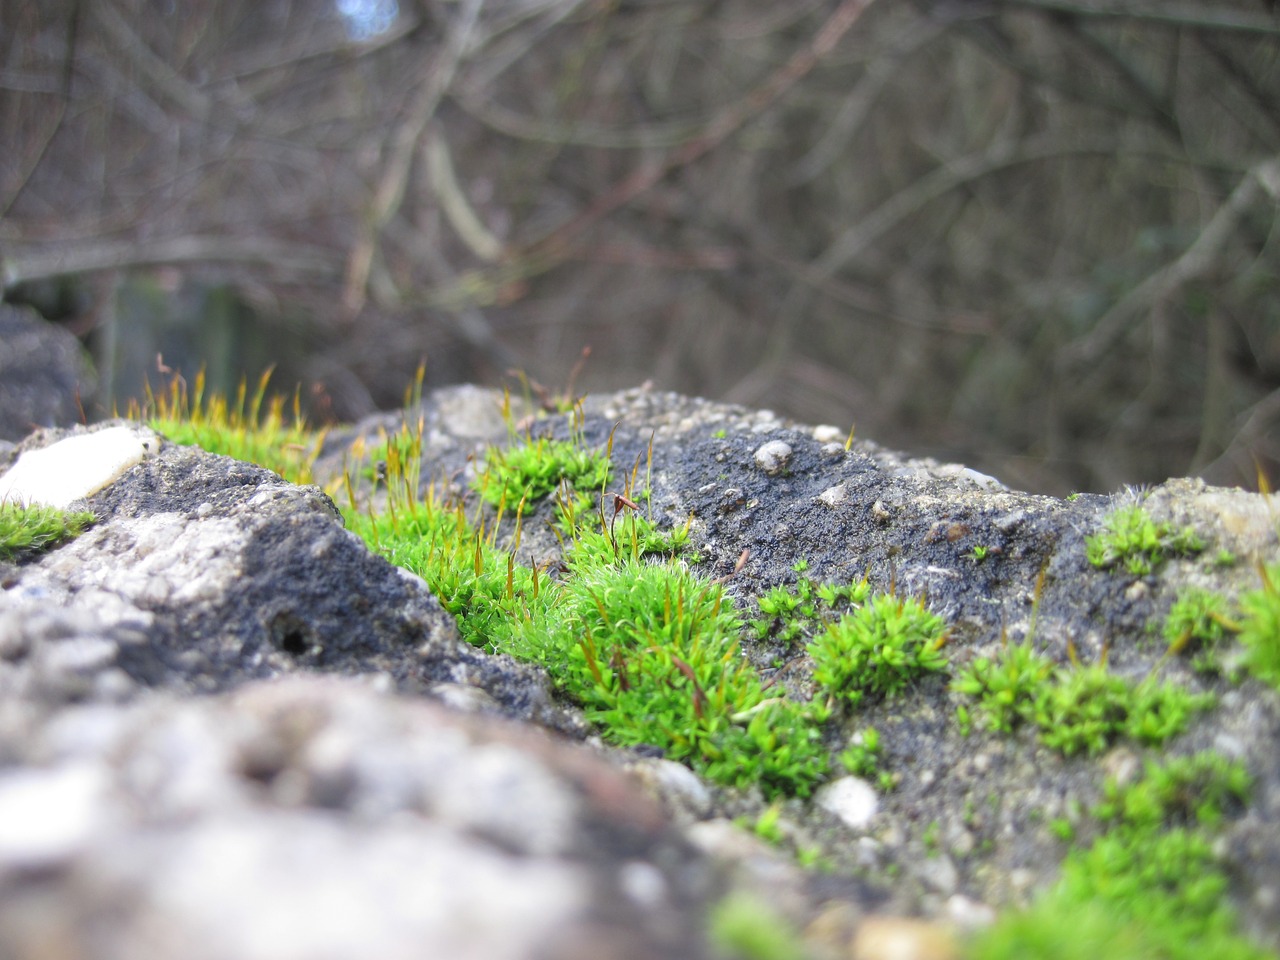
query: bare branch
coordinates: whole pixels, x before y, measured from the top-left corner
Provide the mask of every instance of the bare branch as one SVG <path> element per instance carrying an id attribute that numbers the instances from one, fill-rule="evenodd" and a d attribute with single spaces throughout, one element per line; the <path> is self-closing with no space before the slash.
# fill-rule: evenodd
<path id="1" fill-rule="evenodd" d="M 1214 9 L 1211 4 L 1196 2 L 1178 2 L 1174 0 L 998 0 L 1003 6 L 1019 6 L 1089 17 L 1151 21 L 1172 26 L 1181 26 L 1212 30 L 1249 32 L 1273 35 L 1280 34 L 1280 21 L 1275 16 L 1248 11 L 1238 7 L 1230 9 Z"/>
<path id="2" fill-rule="evenodd" d="M 467 0 L 451 36 L 442 62 L 428 72 L 417 93 L 406 117 L 395 132 L 390 155 L 359 236 L 351 249 L 343 292 L 343 305 L 352 317 L 362 308 L 367 295 L 367 285 L 379 234 L 399 208 L 403 199 L 414 153 L 423 134 L 470 45 L 473 31 L 485 0 Z"/>
<path id="3" fill-rule="evenodd" d="M 669 148 L 691 141 L 706 124 L 696 121 L 675 121 L 642 125 L 630 124 L 617 130 L 579 123 L 529 118 L 494 102 L 486 95 L 460 84 L 451 91 L 451 98 L 465 111 L 483 124 L 509 137 L 535 142 L 616 150 Z"/>
<path id="4" fill-rule="evenodd" d="M 891 229 L 927 205 L 963 185 L 1011 167 L 1060 157 L 1086 155 L 1114 156 L 1117 148 L 1114 141 L 1108 140 L 1091 143 L 1078 143 L 1056 133 L 1019 142 L 1002 142 L 987 150 L 946 163 L 889 198 L 840 235 L 813 264 L 810 277 L 825 279 L 831 277 Z"/>
<path id="5" fill-rule="evenodd" d="M 138 37 L 109 0 L 101 0 L 90 5 L 98 21 L 114 43 L 149 82 L 156 91 L 193 118 L 202 120 L 208 118 L 213 102 L 204 94 L 188 83 Z"/>
<path id="6" fill-rule="evenodd" d="M 441 132 L 436 132 L 427 137 L 424 146 L 430 183 L 440 202 L 442 210 L 457 234 L 472 252 L 482 260 L 493 262 L 501 258 L 503 243 L 487 229 L 473 209 L 457 181 L 447 141 Z"/>
<path id="7" fill-rule="evenodd" d="M 334 277 L 342 265 L 335 253 L 321 248 L 258 237 L 200 236 L 196 235 L 147 241 L 112 241 L 80 245 L 67 244 L 55 251 L 12 256 L 3 258 L 3 284 L 5 291 L 20 283 L 68 275 L 146 266 L 200 263 L 223 263 L 268 264 L 283 274 Z"/>
<path id="8" fill-rule="evenodd" d="M 1122 334 L 1132 318 L 1170 296 L 1179 288 L 1210 270 L 1235 230 L 1239 220 L 1265 192 L 1275 202 L 1280 188 L 1280 157 L 1274 157 L 1252 167 L 1183 254 L 1132 289 L 1100 317 L 1089 334 L 1063 350 L 1062 363 L 1088 365 L 1097 362 Z"/>
<path id="9" fill-rule="evenodd" d="M 653 187 L 672 171 L 691 164 L 718 146 L 750 120 L 757 116 L 785 94 L 831 52 L 874 0 L 844 0 L 810 42 L 798 50 L 788 61 L 745 97 L 729 106 L 716 117 L 700 137 L 669 153 L 656 163 L 643 166 L 617 184 L 582 214 L 557 229 L 536 246 L 553 250 L 564 246 L 601 219 L 630 202 Z"/>

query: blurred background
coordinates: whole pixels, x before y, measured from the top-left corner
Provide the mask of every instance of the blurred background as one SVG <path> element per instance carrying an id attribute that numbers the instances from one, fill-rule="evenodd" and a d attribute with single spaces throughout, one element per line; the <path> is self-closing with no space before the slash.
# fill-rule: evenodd
<path id="1" fill-rule="evenodd" d="M 165 367 L 189 373 L 203 365 L 221 390 L 275 362 L 277 386 L 301 385 L 313 418 L 347 420 L 396 404 L 425 356 L 428 387 L 463 381 L 500 385 L 515 368 L 559 391 L 589 346 L 576 389 L 610 390 L 641 384 L 773 409 L 808 422 L 834 423 L 892 447 L 964 462 L 1017 487 L 1059 494 L 1188 475 L 1250 487 L 1280 463 L 1280 16 L 1273 0 L 68 0 L 5 0 L 0 6 L 0 241 L 6 301 L 31 305 L 75 334 L 92 354 L 98 384 L 84 406 L 91 417 L 123 406 Z"/>

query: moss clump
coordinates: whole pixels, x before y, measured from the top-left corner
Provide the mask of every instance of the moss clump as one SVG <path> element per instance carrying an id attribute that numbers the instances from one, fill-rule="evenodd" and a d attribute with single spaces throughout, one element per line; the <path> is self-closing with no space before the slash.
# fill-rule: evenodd
<path id="1" fill-rule="evenodd" d="M 1086 538 L 1086 557 L 1097 568 L 1107 569 L 1121 564 L 1133 576 L 1146 576 L 1161 566 L 1169 556 L 1194 554 L 1203 550 L 1204 545 L 1192 527 L 1185 527 L 1179 530 L 1164 522 L 1156 522 L 1141 505 L 1118 509 L 1106 519 L 1103 530 Z"/>
<path id="2" fill-rule="evenodd" d="M 1011 733 L 1020 722 L 1033 720 L 1035 699 L 1045 682 L 1054 674 L 1056 667 L 1052 661 L 1035 651 L 1029 642 L 1006 647 L 1000 658 L 978 658 L 952 681 L 952 690 L 979 700 L 979 713 L 986 726 L 1003 733 Z"/>
<path id="3" fill-rule="evenodd" d="M 1260 568 L 1263 584 L 1261 588 L 1241 596 L 1240 639 L 1246 650 L 1246 666 L 1258 678 L 1280 690 L 1280 586 L 1280 564 Z"/>
<path id="4" fill-rule="evenodd" d="M 252 395 L 248 394 L 247 384 L 242 379 L 234 402 L 229 402 L 225 396 L 206 396 L 203 371 L 196 375 L 193 388 L 189 390 L 185 380 L 175 376 L 166 391 L 156 395 L 149 390 L 144 410 L 130 412 L 174 443 L 198 446 L 207 451 L 266 467 L 293 483 L 308 484 L 313 482 L 311 468 L 321 446 L 322 436 L 308 430 L 302 417 L 298 391 L 293 394 L 291 415 L 286 415 L 284 396 L 266 397 L 272 371 L 268 369 L 260 378 Z"/>
<path id="5" fill-rule="evenodd" d="M 737 648 L 741 622 L 718 586 L 703 583 L 677 565 L 651 565 L 628 558 L 617 564 L 579 570 L 565 582 L 556 615 L 526 629 L 510 652 L 540 662 L 619 744 L 656 746 L 673 759 L 688 761 L 718 782 L 745 787 L 758 783 L 768 796 L 783 793 L 805 796 L 827 773 L 829 761 L 813 711 L 805 704 L 765 693 L 761 681 Z"/>
<path id="6" fill-rule="evenodd" d="M 77 536 L 93 523 L 95 518 L 91 511 L 69 512 L 50 507 L 35 505 L 27 506 L 15 503 L 0 503 L 0 561 L 20 561 Z"/>
<path id="7" fill-rule="evenodd" d="M 847 584 L 818 584 L 806 577 L 801 577 L 794 586 L 778 585 L 756 599 L 756 604 L 762 616 L 751 621 L 750 626 L 757 639 L 764 640 L 772 639 L 784 644 L 790 645 L 813 635 L 841 614 L 862 605 L 870 593 L 870 586 L 866 579 Z"/>
<path id="8" fill-rule="evenodd" d="M 610 479 L 610 463 L 607 455 L 586 450 L 577 437 L 567 440 L 526 438 L 507 448 L 490 447 L 486 452 L 485 468 L 479 475 L 473 485 L 482 498 L 495 507 L 507 506 L 513 508 L 522 501 L 533 501 L 545 498 L 563 484 L 580 493 L 604 490 Z"/>
<path id="9" fill-rule="evenodd" d="M 1236 933 L 1236 914 L 1227 899 L 1228 879 L 1214 851 L 1213 834 L 1226 815 L 1244 803 L 1251 781 L 1243 767 L 1212 754 L 1199 754 L 1163 763 L 1148 761 L 1143 778 L 1125 787 L 1108 780 L 1103 803 L 1092 812 L 1103 832 L 1089 847 L 1071 851 L 1064 862 L 1060 881 L 1027 910 L 1008 915 L 969 946 L 970 960 L 1003 960 L 1015 957 L 1036 960 L 1073 960 L 1103 956 L 1125 960 L 1197 960 L 1204 957 L 1256 960 L 1271 956 Z"/>
<path id="10" fill-rule="evenodd" d="M 946 661 L 941 649 L 946 640 L 946 624 L 941 618 L 927 610 L 921 600 L 879 593 L 831 625 L 811 642 L 809 650 L 814 662 L 813 680 L 826 690 L 829 696 L 856 707 L 867 695 L 890 696 L 899 693 L 911 682 L 925 673 L 945 669 Z"/>
<path id="11" fill-rule="evenodd" d="M 798 933 L 768 904 L 749 894 L 733 894 L 719 902 L 712 908 L 709 919 L 709 933 L 711 941 L 721 953 L 736 960 L 804 960 L 809 956 Z"/>
<path id="12" fill-rule="evenodd" d="M 1070 757 L 1081 752 L 1096 756 L 1122 736 L 1150 745 L 1161 744 L 1184 730 L 1192 713 L 1212 706 L 1213 697 L 1197 695 L 1174 683 L 1156 684 L 1151 677 L 1136 683 L 1110 673 L 1104 664 L 1062 669 L 1025 643 L 1008 648 L 999 659 L 979 658 L 954 679 L 952 690 L 977 700 L 978 716 L 986 727 L 1008 733 L 1023 722 L 1034 725 L 1042 742 Z"/>

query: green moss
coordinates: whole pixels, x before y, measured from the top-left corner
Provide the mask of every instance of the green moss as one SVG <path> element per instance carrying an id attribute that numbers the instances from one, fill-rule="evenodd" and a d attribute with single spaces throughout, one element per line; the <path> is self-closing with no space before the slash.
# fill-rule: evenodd
<path id="1" fill-rule="evenodd" d="M 712 908 L 709 920 L 709 932 L 711 941 L 720 951 L 736 960 L 804 960 L 808 955 L 797 932 L 770 905 L 751 895 L 738 893 L 725 898 Z"/>
<path id="2" fill-rule="evenodd" d="M 1249 778 L 1242 766 L 1208 753 L 1161 763 L 1148 761 L 1143 778 L 1124 787 L 1109 779 L 1103 803 L 1092 813 L 1105 831 L 1087 848 L 1071 851 L 1064 862 L 1060 881 L 1027 910 L 1012 913 L 976 939 L 969 949 L 970 960 L 1001 960 L 1014 957 L 1030 960 L 1051 960 L 1092 957 L 1194 960 L 1205 957 L 1259 960 L 1270 955 L 1237 934 L 1236 916 L 1227 899 L 1228 878 L 1214 851 L 1213 833 L 1228 812 L 1240 807 L 1249 791 Z"/>
<path id="3" fill-rule="evenodd" d="M 773 640 L 790 645 L 813 636 L 842 613 L 856 608 L 864 603 L 871 590 L 866 579 L 843 585 L 831 583 L 820 585 L 802 576 L 793 587 L 782 585 L 774 587 L 756 599 L 756 604 L 762 616 L 752 620 L 750 626 L 758 640 Z"/>
<path id="4" fill-rule="evenodd" d="M 267 389 L 271 373 L 270 369 L 260 377 L 253 395 L 249 396 L 246 383 L 242 380 L 235 401 L 229 402 L 225 396 L 205 396 L 203 371 L 196 375 L 194 388 L 189 391 L 185 380 L 175 376 L 166 392 L 159 394 L 149 392 L 145 409 L 132 412 L 173 443 L 198 446 L 207 451 L 267 467 L 294 484 L 313 483 L 311 469 L 323 437 L 307 429 L 301 414 L 298 392 L 294 392 L 291 416 L 285 413 L 285 397 L 277 396 L 267 399 Z"/>
<path id="5" fill-rule="evenodd" d="M 1204 752 L 1195 755 L 1170 759 L 1162 763 L 1149 759 L 1145 762 L 1143 777 L 1132 784 L 1122 786 L 1113 776 L 1106 781 L 1103 800 L 1092 813 L 1100 822 L 1147 830 L 1156 830 L 1169 823 L 1217 827 L 1229 811 L 1238 811 L 1250 792 L 1252 784 L 1250 776 L 1243 766 L 1216 754 Z"/>
<path id="6" fill-rule="evenodd" d="M 1105 520 L 1103 530 L 1086 538 L 1086 557 L 1092 565 L 1104 569 L 1121 565 L 1133 576 L 1145 576 L 1159 568 L 1169 556 L 1194 554 L 1204 549 L 1204 545 L 1192 527 L 1187 527 L 1177 530 L 1167 523 L 1154 521 L 1142 506 L 1132 506 L 1116 510 Z"/>
<path id="7" fill-rule="evenodd" d="M 1240 639 L 1246 650 L 1246 666 L 1258 678 L 1280 690 L 1280 586 L 1280 564 L 1260 568 L 1263 583 L 1261 588 L 1241 595 Z"/>
<path id="8" fill-rule="evenodd" d="M 999 658 L 979 658 L 956 676 L 950 687 L 955 691 L 978 700 L 978 714 L 986 727 L 1005 733 L 1011 733 L 1020 722 L 1033 720 L 1035 699 L 1043 684 L 1057 669 L 1052 661 L 1035 651 L 1029 642 L 1008 647 Z"/>
<path id="9" fill-rule="evenodd" d="M 941 649 L 946 639 L 945 621 L 927 610 L 921 600 L 881 593 L 831 625 L 811 642 L 809 649 L 814 663 L 813 679 L 830 696 L 856 706 L 868 695 L 891 696 L 901 692 L 914 680 L 926 673 L 945 669 L 946 661 Z"/>
<path id="10" fill-rule="evenodd" d="M 506 506 L 513 508 L 522 501 L 535 501 L 550 495 L 563 483 L 582 494 L 603 490 L 610 478 L 610 465 L 607 455 L 585 450 L 578 438 L 563 440 L 541 438 L 536 439 L 527 436 L 508 448 L 490 447 L 486 452 L 486 468 L 479 474 L 473 486 L 487 502 L 496 507 Z"/>
<path id="11" fill-rule="evenodd" d="M 826 775 L 829 763 L 818 725 L 820 718 L 809 705 L 765 693 L 759 677 L 738 650 L 739 619 L 718 586 L 705 584 L 677 565 L 651 565 L 628 558 L 613 566 L 581 569 L 565 581 L 555 616 L 525 628 L 509 652 L 542 663 L 565 690 L 620 744 L 658 746 L 672 759 L 687 760 L 716 781 L 744 787 L 758 783 L 768 796 L 781 792 L 804 796 Z"/>
<path id="12" fill-rule="evenodd" d="M 1212 706 L 1213 698 L 1195 694 L 1174 683 L 1157 684 L 1152 677 L 1137 683 L 1110 673 L 1104 664 L 1062 669 L 1024 643 L 1007 648 L 999 659 L 978 659 L 953 680 L 952 690 L 977 700 L 978 717 L 986 727 L 1008 733 L 1023 722 L 1034 725 L 1042 742 L 1070 757 L 1076 753 L 1099 754 L 1122 736 L 1151 745 L 1163 743 L 1184 730 L 1192 713 Z"/>
<path id="13" fill-rule="evenodd" d="M 90 511 L 66 512 L 55 508 L 35 505 L 25 506 L 15 503 L 0 503 L 0 560 L 15 561 L 26 559 L 82 533 L 96 519 Z"/>

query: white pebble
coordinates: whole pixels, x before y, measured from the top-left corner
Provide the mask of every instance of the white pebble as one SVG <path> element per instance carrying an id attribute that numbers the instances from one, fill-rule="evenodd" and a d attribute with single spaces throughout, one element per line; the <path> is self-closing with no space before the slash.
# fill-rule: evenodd
<path id="1" fill-rule="evenodd" d="M 764 443 L 755 451 L 754 458 L 758 466 L 768 474 L 775 475 L 784 470 L 792 455 L 792 449 L 790 445 L 782 441 L 775 440 Z"/>
<path id="2" fill-rule="evenodd" d="M 847 490 L 844 484 L 839 484 L 825 490 L 819 495 L 817 499 L 829 507 L 834 507 L 847 499 Z"/>
<path id="3" fill-rule="evenodd" d="M 816 796 L 816 801 L 819 806 L 837 816 L 850 828 L 859 830 L 867 827 L 876 815 L 878 804 L 878 799 L 875 789 L 866 781 L 856 777 L 844 777 L 833 781 L 820 788 Z"/>
<path id="4" fill-rule="evenodd" d="M 97 768 L 79 764 L 50 770 L 25 770 L 7 774 L 0 778 L 0 863 L 7 867 L 37 868 L 50 866 L 73 856 L 95 831 L 103 806 L 105 789 L 104 777 Z"/>
<path id="5" fill-rule="evenodd" d="M 151 431 L 142 427 L 120 426 L 69 437 L 43 448 L 22 453 L 13 467 L 0 478 L 0 502 L 14 502 L 65 508 L 73 501 L 89 496 L 114 482 L 127 470 L 158 449 L 160 439 Z"/>

